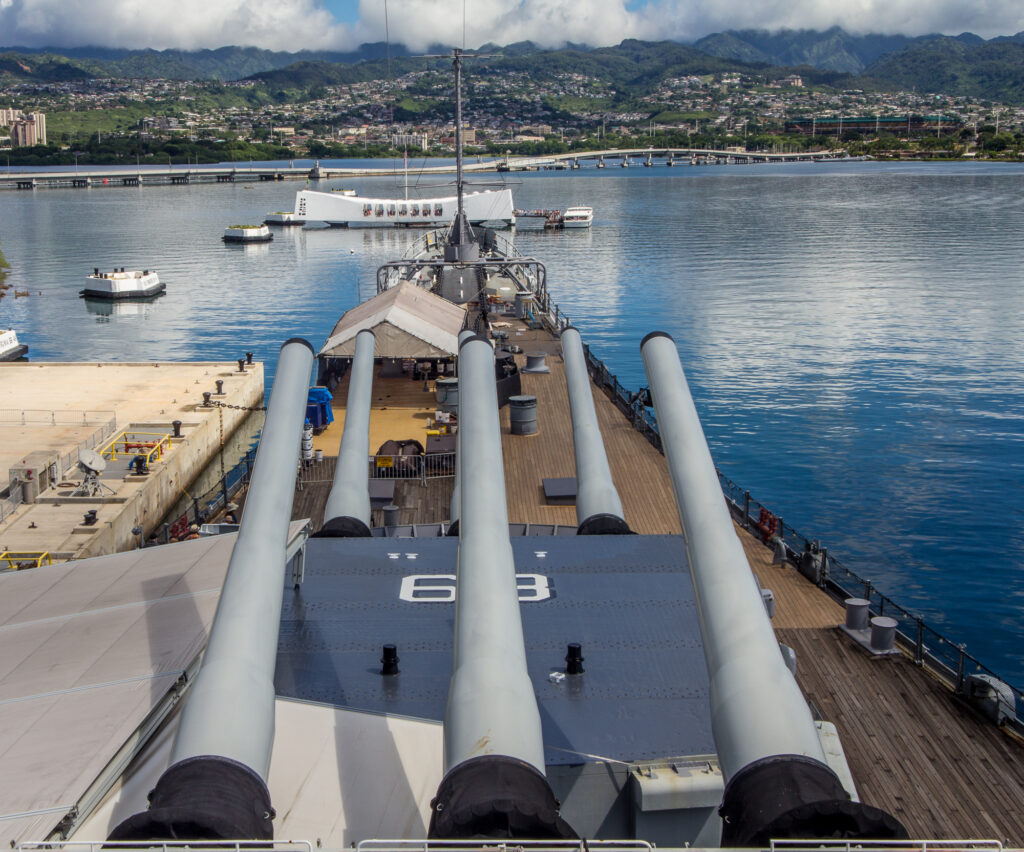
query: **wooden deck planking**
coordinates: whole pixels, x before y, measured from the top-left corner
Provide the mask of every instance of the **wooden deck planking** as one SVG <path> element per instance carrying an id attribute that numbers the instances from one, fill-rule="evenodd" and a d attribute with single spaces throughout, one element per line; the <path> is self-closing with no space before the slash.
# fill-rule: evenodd
<path id="1" fill-rule="evenodd" d="M 418 480 L 396 480 L 394 503 L 399 507 L 398 520 L 399 525 L 414 524 L 425 524 L 445 522 L 449 520 L 451 498 L 454 485 L 454 477 L 432 478 L 422 482 Z M 382 526 L 384 521 L 382 509 L 376 508 L 371 511 L 373 526 Z"/>
<path id="2" fill-rule="evenodd" d="M 396 480 L 394 504 L 399 506 L 398 524 L 436 523 L 448 520 L 454 477 L 434 478 L 426 481 L 401 479 Z M 291 516 L 293 520 L 310 518 L 314 532 L 323 526 L 325 505 L 332 485 L 337 458 L 326 454 L 322 462 L 303 467 L 301 484 L 296 488 Z M 383 526 L 383 510 L 375 506 L 371 511 L 371 526 Z"/>
<path id="3" fill-rule="evenodd" d="M 761 586 L 772 589 L 776 604 L 774 624 L 778 638 L 797 652 L 797 679 L 810 703 L 824 719 L 836 724 L 861 800 L 887 810 L 903 822 L 912 837 L 939 838 L 981 837 L 995 839 L 1018 847 L 1024 844 L 1024 749 L 1012 735 L 999 730 L 958 699 L 947 686 L 902 655 L 874 658 L 837 629 L 846 617 L 842 607 L 791 567 L 771 565 L 771 550 L 744 530 L 737 530 Z M 994 814 L 990 804 L 1001 801 L 1002 807 Z"/>
<path id="4" fill-rule="evenodd" d="M 577 523 L 575 506 L 553 506 L 546 503 L 542 487 L 543 478 L 576 476 L 571 421 L 564 366 L 556 340 L 549 335 L 549 341 L 536 340 L 551 352 L 547 359 L 549 374 L 522 374 L 522 393 L 538 397 L 538 433 L 531 436 L 511 435 L 508 407 L 501 410 L 502 444 L 510 522 L 541 522 L 573 525 Z M 605 394 L 592 385 L 592 395 L 613 478 L 621 500 L 626 521 L 635 532 L 645 534 L 678 534 L 680 530 L 671 484 L 664 458 L 645 438 L 638 433 Z M 523 367 L 526 358 L 520 355 L 516 361 Z"/>

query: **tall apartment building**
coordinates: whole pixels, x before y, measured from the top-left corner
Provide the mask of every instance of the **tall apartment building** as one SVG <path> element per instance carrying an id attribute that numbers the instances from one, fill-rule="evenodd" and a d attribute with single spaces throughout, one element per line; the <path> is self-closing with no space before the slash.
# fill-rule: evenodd
<path id="1" fill-rule="evenodd" d="M 41 145 L 47 145 L 46 114 L 39 112 L 28 114 L 28 118 L 34 122 L 36 130 L 36 136 L 37 140 L 36 144 Z"/>
<path id="2" fill-rule="evenodd" d="M 0 126 L 12 127 L 15 122 L 23 119 L 23 114 L 21 110 L 10 108 L 0 108 Z"/>
<path id="3" fill-rule="evenodd" d="M 27 117 L 13 121 L 11 125 L 11 138 L 13 147 L 22 147 L 47 144 L 45 114 L 41 113 L 31 113 Z"/>

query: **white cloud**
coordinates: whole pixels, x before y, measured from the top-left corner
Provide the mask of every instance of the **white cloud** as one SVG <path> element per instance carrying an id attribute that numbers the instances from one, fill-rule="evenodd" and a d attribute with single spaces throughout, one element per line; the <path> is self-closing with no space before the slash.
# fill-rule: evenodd
<path id="1" fill-rule="evenodd" d="M 546 46 L 559 46 L 567 42 L 601 45 L 617 44 L 625 38 L 648 37 L 652 31 L 641 14 L 628 12 L 622 0 L 473 0 L 465 6 L 465 45 L 472 49 L 490 41 L 502 45 L 528 40 Z M 463 4 L 457 0 L 392 0 L 388 5 L 390 38 L 393 42 L 405 44 L 415 50 L 421 50 L 432 44 L 462 45 L 463 41 Z M 362 41 L 379 41 L 384 33 L 384 4 L 379 0 L 359 0 L 360 22 L 356 27 Z"/>
<path id="2" fill-rule="evenodd" d="M 820 0 L 763 0 L 754 4 L 741 0 L 655 0 L 638 14 L 661 21 L 666 37 L 681 39 L 698 38 L 709 33 L 729 29 L 825 29 L 837 25 L 853 33 L 876 33 L 914 35 L 935 33 L 958 34 L 967 30 L 986 37 L 1014 34 L 1024 29 L 1024 9 L 1018 0 L 977 0 L 967 3 L 962 0 L 837 0 L 827 3 Z"/>
<path id="3" fill-rule="evenodd" d="M 837 24 L 854 33 L 876 32 L 915 35 L 934 32 L 954 34 L 968 30 L 987 37 L 1024 31 L 1024 5 L 1018 0 L 831 0 L 651 0 L 639 6 L 622 0 L 466 0 L 465 44 L 472 49 L 488 42 L 504 44 L 527 40 L 552 48 L 571 41 L 596 46 L 616 44 L 626 38 L 691 40 L 724 29 L 826 28 Z M 319 0 L 0 0 L 0 43 L 25 45 L 208 48 L 236 44 L 286 50 L 315 49 L 349 50 L 364 42 L 385 39 L 384 0 L 359 0 L 359 20 L 351 26 L 338 23 Z M 463 43 L 463 3 L 458 0 L 388 0 L 390 40 L 420 51 L 432 44 L 457 45 Z"/>
<path id="4" fill-rule="evenodd" d="M 110 47 L 199 49 L 233 45 L 254 45 L 270 49 L 289 50 L 334 48 L 351 43 L 352 37 L 348 28 L 340 24 L 315 0 L 110 0 L 0 0 L 0 40 L 3 45 L 54 46 L 98 45 Z"/>

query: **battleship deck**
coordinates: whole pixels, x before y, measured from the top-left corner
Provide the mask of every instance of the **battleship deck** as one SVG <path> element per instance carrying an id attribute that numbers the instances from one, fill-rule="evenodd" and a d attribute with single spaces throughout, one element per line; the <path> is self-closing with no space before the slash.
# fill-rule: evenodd
<path id="1" fill-rule="evenodd" d="M 779 640 L 796 650 L 797 679 L 817 716 L 836 725 L 861 799 L 884 808 L 905 824 L 912 838 L 992 838 L 1017 847 L 1024 845 L 1024 747 L 1010 732 L 997 728 L 955 697 L 947 685 L 902 655 L 874 659 L 837 629 L 845 620 L 842 606 L 792 568 L 772 565 L 770 549 L 744 529 L 736 529 L 762 587 L 773 589 L 776 605 L 774 624 Z M 522 374 L 523 393 L 538 396 L 538 434 L 530 436 L 510 435 L 508 408 L 501 410 L 502 438 L 509 522 L 576 526 L 574 505 L 553 505 L 545 499 L 541 479 L 574 476 L 572 434 L 564 372 L 557 338 L 516 327 L 510 339 L 529 351 L 548 351 L 549 374 Z M 611 467 L 628 522 L 638 534 L 678 534 L 680 530 L 665 458 L 631 426 L 607 395 L 594 388 L 594 400 Z M 411 379 L 374 379 L 371 451 L 380 443 L 375 438 L 425 438 L 408 429 L 424 429 L 433 398 Z M 400 507 L 399 524 L 432 523 L 447 520 L 452 478 L 397 482 L 395 501 Z M 328 456 L 297 492 L 293 517 L 321 517 L 334 462 Z M 317 439 L 326 454 L 337 453 L 348 383 L 343 381 L 335 391 L 335 425 Z M 373 523 L 383 522 L 377 510 Z"/>
<path id="2" fill-rule="evenodd" d="M 7 501 L 0 516 L 0 550 L 22 553 L 48 552 L 54 560 L 89 557 L 131 548 L 139 539 L 130 530 L 140 526 L 147 536 L 221 446 L 221 423 L 226 438 L 249 413 L 243 409 L 263 404 L 263 366 L 256 362 L 240 373 L 236 364 L 211 362 L 169 363 L 25 363 L 0 364 L 0 476 L 25 461 L 32 470 L 56 467 L 57 479 L 40 493 L 37 500 L 14 507 Z M 125 430 L 128 434 L 100 477 L 102 494 L 92 497 L 71 497 L 83 477 L 77 461 L 82 448 L 101 450 Z M 127 465 L 140 445 L 167 441 L 153 458 L 148 476 L 134 476 Z M 212 400 L 235 408 L 203 407 L 203 391 L 213 392 Z M 84 513 L 97 511 L 97 524 L 83 525 Z M 181 421 L 181 439 L 170 438 L 175 420 Z M 223 395 L 216 395 L 217 380 L 223 381 Z M 126 439 L 131 451 L 123 451 Z"/>

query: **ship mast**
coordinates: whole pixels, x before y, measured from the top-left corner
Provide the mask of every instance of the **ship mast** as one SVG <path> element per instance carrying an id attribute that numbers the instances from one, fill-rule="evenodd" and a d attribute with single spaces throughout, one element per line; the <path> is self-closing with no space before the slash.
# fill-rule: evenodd
<path id="1" fill-rule="evenodd" d="M 455 74 L 455 100 L 456 104 L 455 129 L 457 180 L 457 208 L 459 219 L 463 217 L 464 213 L 463 200 L 463 147 L 462 114 L 461 82 L 462 68 L 462 50 L 456 47 L 453 51 L 453 63 Z"/>
<path id="2" fill-rule="evenodd" d="M 456 112 L 455 117 L 457 185 L 457 210 L 443 258 L 448 262 L 471 262 L 479 259 L 479 246 L 475 240 L 464 210 L 462 107 L 461 88 L 463 51 L 456 47 L 453 51 L 453 64 L 455 75 Z"/>

